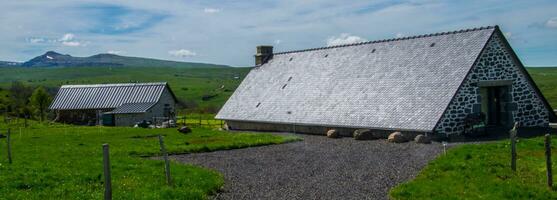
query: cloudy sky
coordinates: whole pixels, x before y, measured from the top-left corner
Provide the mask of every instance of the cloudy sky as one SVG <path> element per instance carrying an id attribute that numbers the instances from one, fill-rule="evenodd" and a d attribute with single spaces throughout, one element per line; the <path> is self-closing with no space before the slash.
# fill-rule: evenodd
<path id="1" fill-rule="evenodd" d="M 184 61 L 203 62 L 243 66 L 253 65 L 253 56 L 256 45 L 266 44 L 275 46 L 275 51 L 303 49 L 358 41 L 383 39 L 491 25 L 499 25 L 524 63 L 529 66 L 557 66 L 557 0 L 539 1 L 503 1 L 499 0 L 443 1 L 426 0 L 388 1 L 355 0 L 351 1 L 326 0 L 226 1 L 200 0 L 196 1 L 174 0 L 143 1 L 137 0 L 120 1 L 110 0 L 85 1 L 41 0 L 15 1 L 1 0 L 0 25 L 0 60 L 24 61 L 50 50 L 77 56 L 87 56 L 99 53 L 108 53 Z"/>

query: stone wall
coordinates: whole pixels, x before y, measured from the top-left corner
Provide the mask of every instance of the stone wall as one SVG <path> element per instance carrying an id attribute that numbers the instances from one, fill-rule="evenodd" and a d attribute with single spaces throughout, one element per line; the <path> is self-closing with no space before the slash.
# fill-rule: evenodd
<path id="1" fill-rule="evenodd" d="M 462 86 L 435 128 L 436 133 L 443 135 L 460 134 L 464 132 L 464 120 L 467 115 L 473 112 L 477 112 L 478 105 L 481 105 L 480 88 L 478 85 L 481 81 L 489 81 L 506 80 L 511 82 L 510 87 L 510 96 L 508 109 L 514 110 L 509 114 L 510 118 L 509 122 L 519 122 L 520 126 L 525 127 L 547 126 L 549 122 L 549 113 L 542 100 L 536 93 L 532 85 L 529 84 L 528 80 L 504 45 L 500 35 L 494 34 L 468 76 L 466 77 Z"/>

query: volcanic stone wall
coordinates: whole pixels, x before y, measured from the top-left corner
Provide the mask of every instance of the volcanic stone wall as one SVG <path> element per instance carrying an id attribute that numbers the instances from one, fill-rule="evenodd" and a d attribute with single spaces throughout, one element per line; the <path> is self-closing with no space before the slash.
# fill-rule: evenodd
<path id="1" fill-rule="evenodd" d="M 510 99 L 507 100 L 505 108 L 509 111 L 510 122 L 519 122 L 520 126 L 527 127 L 547 126 L 549 122 L 549 112 L 542 101 L 528 81 L 525 74 L 523 74 L 518 65 L 505 47 L 502 40 L 498 34 L 494 34 L 487 45 L 477 62 L 470 72 L 453 100 L 449 105 L 435 129 L 435 132 L 443 135 L 460 134 L 464 132 L 464 121 L 467 116 L 474 112 L 479 112 L 477 107 L 481 105 L 480 90 L 479 81 L 499 81 L 511 80 L 510 91 Z"/>

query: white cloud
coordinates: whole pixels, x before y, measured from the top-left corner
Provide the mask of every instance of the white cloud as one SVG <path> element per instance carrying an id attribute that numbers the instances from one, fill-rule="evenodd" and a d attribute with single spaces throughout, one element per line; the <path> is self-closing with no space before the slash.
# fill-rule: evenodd
<path id="1" fill-rule="evenodd" d="M 546 23 L 545 26 L 549 28 L 557 28 L 557 17 L 552 17 L 554 18 L 550 18 Z"/>
<path id="2" fill-rule="evenodd" d="M 66 34 L 65 33 L 61 39 L 59 40 L 63 42 L 67 41 L 70 41 L 74 39 L 75 35 L 71 33 L 67 33 Z"/>
<path id="3" fill-rule="evenodd" d="M 112 50 L 107 51 L 108 54 L 120 54 L 124 53 L 124 51 Z"/>
<path id="4" fill-rule="evenodd" d="M 504 35 L 507 39 L 511 39 L 513 35 L 512 34 L 511 32 L 505 32 Z"/>
<path id="5" fill-rule="evenodd" d="M 30 38 L 27 40 L 31 43 L 37 44 L 38 43 L 42 43 L 46 42 L 46 39 L 42 38 Z"/>
<path id="6" fill-rule="evenodd" d="M 170 55 L 178 57 L 190 57 L 198 55 L 194 52 L 189 50 L 184 49 L 180 49 L 178 50 L 172 50 L 168 52 Z"/>
<path id="7" fill-rule="evenodd" d="M 74 47 L 81 46 L 83 45 L 79 42 L 75 41 L 64 41 L 63 40 L 62 45 L 67 46 Z"/>
<path id="8" fill-rule="evenodd" d="M 222 9 L 212 8 L 205 8 L 204 11 L 206 13 L 212 13 L 210 14 L 214 13 L 218 13 L 222 11 Z"/>
<path id="9" fill-rule="evenodd" d="M 343 33 L 339 36 L 333 36 L 328 38 L 326 42 L 327 42 L 327 46 L 333 46 L 346 44 L 357 43 L 366 41 L 367 40 L 358 36 L 351 35 L 347 33 Z"/>
<path id="10" fill-rule="evenodd" d="M 83 46 L 88 46 L 86 45 L 90 42 L 80 41 L 75 40 L 75 35 L 71 33 L 65 33 L 58 41 L 64 46 L 74 47 Z"/>

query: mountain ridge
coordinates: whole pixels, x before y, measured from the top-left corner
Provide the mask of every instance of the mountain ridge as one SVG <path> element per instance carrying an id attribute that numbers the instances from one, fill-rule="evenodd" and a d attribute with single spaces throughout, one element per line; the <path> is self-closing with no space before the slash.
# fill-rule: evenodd
<path id="1" fill-rule="evenodd" d="M 116 67 L 120 66 L 131 67 L 176 67 L 199 68 L 216 68 L 231 67 L 227 65 L 211 64 L 207 63 L 185 62 L 148 58 L 116 55 L 117 54 L 103 53 L 97 54 L 87 57 L 75 57 L 68 54 L 63 54 L 53 51 L 49 51 L 39 56 L 37 56 L 23 63 L 16 62 L 0 61 L 0 66 L 9 66 L 32 67 L 90 67 L 101 66 L 105 67 L 107 66 Z"/>

